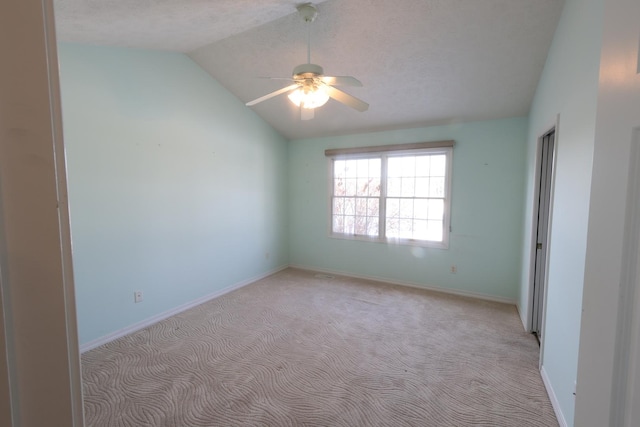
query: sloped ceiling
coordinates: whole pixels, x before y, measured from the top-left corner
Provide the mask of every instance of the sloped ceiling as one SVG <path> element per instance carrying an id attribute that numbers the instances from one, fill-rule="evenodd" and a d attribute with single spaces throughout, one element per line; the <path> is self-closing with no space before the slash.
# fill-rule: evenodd
<path id="1" fill-rule="evenodd" d="M 563 5 L 563 0 L 404 0 L 396 2 L 385 0 L 328 0 L 316 3 L 320 15 L 311 25 L 311 62 L 321 65 L 327 75 L 349 75 L 357 77 L 365 86 L 343 89 L 370 104 L 368 112 L 360 113 L 333 100 L 316 110 L 314 120 L 300 121 L 300 111 L 283 95 L 250 108 L 286 137 L 291 139 L 423 126 L 445 123 L 491 119 L 527 115 Z M 307 62 L 307 25 L 294 8 L 299 2 L 283 0 L 217 0 L 213 1 L 193 0 L 92 1 L 82 0 L 55 0 L 58 37 L 62 41 L 179 51 L 187 54 L 244 103 L 287 85 L 287 81 L 265 79 L 261 77 L 290 77 L 294 66 Z"/>

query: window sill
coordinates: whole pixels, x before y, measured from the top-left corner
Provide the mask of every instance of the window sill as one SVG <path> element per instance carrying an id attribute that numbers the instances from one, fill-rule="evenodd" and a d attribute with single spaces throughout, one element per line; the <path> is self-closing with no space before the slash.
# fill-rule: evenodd
<path id="1" fill-rule="evenodd" d="M 410 246 L 435 249 L 448 250 L 448 242 L 440 242 L 417 240 L 408 239 L 390 238 L 381 239 L 376 237 L 371 237 L 356 235 L 336 234 L 330 233 L 328 237 L 333 239 L 358 241 L 382 244 Z"/>

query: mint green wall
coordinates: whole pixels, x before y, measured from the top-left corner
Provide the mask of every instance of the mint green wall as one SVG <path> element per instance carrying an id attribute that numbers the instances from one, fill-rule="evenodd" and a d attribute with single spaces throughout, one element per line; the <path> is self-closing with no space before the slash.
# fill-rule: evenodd
<path id="1" fill-rule="evenodd" d="M 67 150 L 69 185 L 80 343 L 85 343 L 201 297 L 287 264 L 287 142 L 184 54 L 63 44 L 59 48 L 65 143 Z M 144 302 L 133 304 L 133 290 L 144 291 Z"/>
<path id="2" fill-rule="evenodd" d="M 595 123 L 602 21 L 604 0 L 566 0 L 564 8 L 531 109 L 527 156 L 527 185 L 523 263 L 519 304 L 521 313 L 527 313 L 529 304 L 530 242 L 533 213 L 532 209 L 534 172 L 537 138 L 555 123 L 556 115 L 560 115 L 556 142 L 557 148 L 555 185 L 550 242 L 547 299 L 543 366 L 568 425 L 573 425 L 574 403 L 574 383 L 576 379 L 586 247 L 587 229 Z"/>
<path id="3" fill-rule="evenodd" d="M 372 277 L 511 300 L 516 300 L 520 275 L 520 249 L 522 242 L 522 217 L 526 136 L 527 122 L 526 117 L 500 120 L 326 138 L 296 140 L 289 142 L 290 264 L 300 266 Z M 324 155 L 324 149 L 443 140 L 456 140 L 453 157 L 452 202 L 452 231 L 448 250 L 345 240 L 328 237 L 329 205 L 329 164 Z M 457 265 L 458 274 L 450 274 L 451 264 Z"/>

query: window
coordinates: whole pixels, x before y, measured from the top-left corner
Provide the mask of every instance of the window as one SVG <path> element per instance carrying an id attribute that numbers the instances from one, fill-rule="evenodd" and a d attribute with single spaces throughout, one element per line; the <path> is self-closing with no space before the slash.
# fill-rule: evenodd
<path id="1" fill-rule="evenodd" d="M 326 150 L 331 157 L 332 188 L 331 195 L 331 236 L 372 240 L 376 241 L 409 243 L 444 248 L 448 247 L 451 160 L 453 141 L 438 143 L 425 143 L 397 146 L 369 147 L 361 149 Z"/>

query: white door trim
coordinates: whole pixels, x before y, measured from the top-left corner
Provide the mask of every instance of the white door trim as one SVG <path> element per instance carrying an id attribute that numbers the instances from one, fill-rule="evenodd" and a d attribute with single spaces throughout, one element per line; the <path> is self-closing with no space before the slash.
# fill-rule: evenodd
<path id="1" fill-rule="evenodd" d="M 0 2 L 0 49 L 5 61 L 0 69 L 0 228 L 3 240 L 0 246 L 1 334 L 4 366 L 0 372 L 0 396 L 3 400 L 0 424 L 13 426 L 58 425 L 80 427 L 84 425 L 80 367 L 71 254 L 71 243 L 62 126 L 57 54 L 52 0 Z"/>
<path id="2" fill-rule="evenodd" d="M 55 26 L 54 4 L 52 0 L 43 0 L 44 30 L 47 48 L 47 59 L 52 118 L 54 158 L 56 170 L 56 188 L 58 195 L 59 226 L 62 257 L 63 288 L 65 305 L 67 351 L 68 353 L 71 396 L 70 400 L 74 427 L 80 427 L 84 425 L 84 414 L 81 371 L 81 364 L 77 326 L 75 294 L 75 286 L 73 272 L 71 231 L 70 224 L 70 212 L 66 168 L 66 157 L 63 134 L 63 125 L 57 45 Z"/>
<path id="3" fill-rule="evenodd" d="M 549 202 L 549 216 L 548 220 L 546 241 L 545 274 L 543 281 L 544 296 L 543 301 L 542 334 L 542 338 L 540 342 L 540 352 L 539 367 L 541 370 L 543 362 L 544 342 L 545 335 L 544 330 L 546 322 L 547 288 L 548 281 L 549 263 L 551 256 L 551 233 L 553 221 L 553 213 L 556 173 L 557 156 L 560 132 L 560 114 L 556 114 L 554 123 L 545 127 L 543 131 L 538 132 L 539 137 L 537 138 L 534 183 L 534 192 L 533 196 L 534 200 L 530 219 L 531 223 L 531 232 L 529 240 L 530 252 L 529 263 L 528 298 L 526 310 L 526 328 L 527 332 L 532 332 L 532 315 L 534 295 L 534 289 L 537 235 L 537 227 L 540 190 L 540 182 L 542 154 L 542 145 L 544 136 L 553 131 L 555 132 L 552 160 L 551 187 Z"/>
<path id="4" fill-rule="evenodd" d="M 551 195 L 549 203 L 549 216 L 548 231 L 550 231 L 552 222 L 553 200 L 553 195 L 555 184 L 555 161 L 557 153 L 557 147 L 560 115 L 557 114 L 552 122 L 537 132 L 538 136 L 536 142 L 533 184 L 533 201 L 529 219 L 530 225 L 529 241 L 528 280 L 526 307 L 522 307 L 524 311 L 524 318 L 522 319 L 526 332 L 532 332 L 532 310 L 533 302 L 535 265 L 537 229 L 537 218 L 539 206 L 539 187 L 543 137 L 551 131 L 555 129 L 555 140 L 553 156 L 554 160 L 551 188 Z M 550 234 L 547 235 L 547 243 L 550 243 Z M 547 251 L 547 261 L 549 257 Z"/>
<path id="5" fill-rule="evenodd" d="M 621 273 L 620 296 L 620 304 L 618 314 L 618 325 L 616 335 L 616 348 L 614 366 L 611 406 L 611 426 L 636 426 L 632 420 L 639 415 L 638 410 L 634 402 L 639 400 L 640 386 L 638 379 L 640 371 L 640 291 L 638 284 L 640 277 L 638 269 L 640 262 L 640 129 L 636 128 L 633 132 L 630 154 L 629 175 L 625 227 L 625 237 Z"/>

